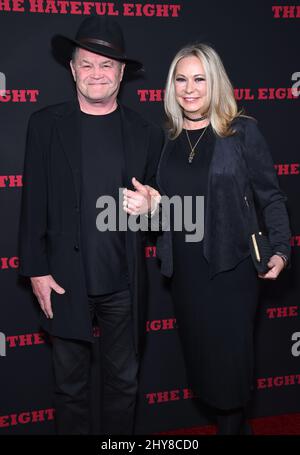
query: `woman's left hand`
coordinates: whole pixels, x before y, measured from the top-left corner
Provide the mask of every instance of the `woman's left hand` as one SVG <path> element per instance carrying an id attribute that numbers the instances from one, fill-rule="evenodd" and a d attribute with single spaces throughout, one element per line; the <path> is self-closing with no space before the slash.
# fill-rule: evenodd
<path id="1" fill-rule="evenodd" d="M 268 266 L 270 269 L 267 273 L 263 274 L 258 274 L 259 278 L 266 279 L 275 280 L 283 269 L 284 269 L 285 265 L 283 260 L 282 257 L 281 257 L 277 255 L 273 255 L 270 259 L 268 263 Z"/>

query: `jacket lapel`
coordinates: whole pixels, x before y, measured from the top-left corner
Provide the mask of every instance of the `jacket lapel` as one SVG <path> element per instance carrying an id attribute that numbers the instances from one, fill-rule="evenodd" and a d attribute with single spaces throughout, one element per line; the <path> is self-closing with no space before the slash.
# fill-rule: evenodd
<path id="1" fill-rule="evenodd" d="M 147 152 L 146 124 L 138 124 L 132 116 L 131 112 L 121 105 L 120 107 L 124 153 L 125 168 L 124 177 L 124 183 L 127 188 L 132 188 L 131 178 L 135 177 L 142 182 L 146 162 Z"/>
<path id="2" fill-rule="evenodd" d="M 60 139 L 72 171 L 77 203 L 78 207 L 80 204 L 80 185 L 81 177 L 80 179 L 81 157 L 81 143 L 80 120 L 80 112 L 79 105 L 75 101 L 67 104 L 65 110 L 65 111 L 61 113 L 59 118 L 57 121 L 57 127 Z"/>

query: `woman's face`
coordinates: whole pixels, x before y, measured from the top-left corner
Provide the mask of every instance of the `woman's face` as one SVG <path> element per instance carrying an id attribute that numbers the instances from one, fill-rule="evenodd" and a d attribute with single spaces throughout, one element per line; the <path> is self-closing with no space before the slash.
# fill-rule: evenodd
<path id="1" fill-rule="evenodd" d="M 207 84 L 206 77 L 202 63 L 197 56 L 188 56 L 181 59 L 177 64 L 175 72 L 175 93 L 176 99 L 186 115 L 196 118 L 205 114 L 208 107 L 207 98 Z"/>

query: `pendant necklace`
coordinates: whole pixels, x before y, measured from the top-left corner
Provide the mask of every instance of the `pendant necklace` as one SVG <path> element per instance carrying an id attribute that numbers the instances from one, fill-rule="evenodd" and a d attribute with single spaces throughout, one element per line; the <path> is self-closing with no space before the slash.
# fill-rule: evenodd
<path id="1" fill-rule="evenodd" d="M 196 152 L 196 148 L 197 146 L 204 134 L 207 129 L 208 125 L 204 128 L 204 129 L 194 145 L 195 146 L 192 146 L 188 132 L 188 130 L 185 130 L 187 139 L 191 150 L 189 154 L 188 160 L 189 164 L 191 164 L 194 158 Z"/>

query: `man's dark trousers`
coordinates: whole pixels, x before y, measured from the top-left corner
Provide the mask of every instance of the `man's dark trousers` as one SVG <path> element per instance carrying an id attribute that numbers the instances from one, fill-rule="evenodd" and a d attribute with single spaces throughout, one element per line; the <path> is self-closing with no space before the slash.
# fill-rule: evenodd
<path id="1" fill-rule="evenodd" d="M 96 317 L 100 330 L 101 376 L 103 388 L 101 411 L 101 433 L 106 434 L 133 434 L 135 408 L 137 389 L 137 379 L 138 363 L 133 341 L 132 306 L 129 289 L 114 293 L 97 296 L 89 296 L 89 305 L 92 318 Z M 53 347 L 53 361 L 55 380 L 55 401 L 57 434 L 89 434 L 91 430 L 90 403 L 90 371 L 92 350 L 90 342 L 52 337 Z"/>

